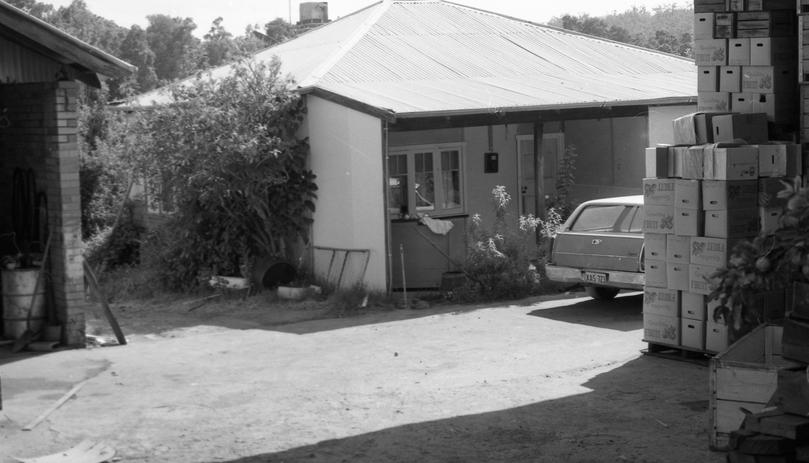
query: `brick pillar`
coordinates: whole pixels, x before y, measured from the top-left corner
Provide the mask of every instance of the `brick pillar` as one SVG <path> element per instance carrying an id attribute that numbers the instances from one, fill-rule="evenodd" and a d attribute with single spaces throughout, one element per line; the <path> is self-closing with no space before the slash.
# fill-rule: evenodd
<path id="1" fill-rule="evenodd" d="M 70 81 L 52 83 L 52 91 L 44 105 L 45 142 L 47 154 L 46 171 L 50 229 L 52 234 L 51 265 L 54 301 L 58 316 L 64 327 L 63 341 L 71 346 L 82 347 L 85 343 L 85 301 L 81 223 L 81 204 L 79 174 L 80 159 L 77 138 L 78 134 L 77 127 L 78 83 Z"/>

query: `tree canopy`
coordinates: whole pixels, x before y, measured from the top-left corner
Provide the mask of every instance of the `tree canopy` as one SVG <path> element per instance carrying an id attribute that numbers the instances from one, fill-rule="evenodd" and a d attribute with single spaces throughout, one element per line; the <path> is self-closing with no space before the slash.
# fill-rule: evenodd
<path id="1" fill-rule="evenodd" d="M 693 9 L 680 7 L 673 4 L 658 7 L 650 11 L 644 7 L 636 7 L 621 13 L 615 13 L 602 17 L 591 17 L 585 14 L 579 16 L 565 15 L 551 20 L 550 25 L 624 43 L 640 46 L 686 57 L 693 57 Z"/>
<path id="2" fill-rule="evenodd" d="M 238 62 L 232 74 L 225 78 L 198 77 L 190 86 L 174 87 L 174 103 L 141 113 L 138 124 L 128 130 L 138 141 L 137 146 L 129 145 L 130 162 L 149 188 L 149 197 L 172 202 L 174 211 L 167 226 L 170 231 L 163 250 L 167 278 L 174 278 L 173 286 L 192 285 L 199 272 L 214 269 L 222 274 L 238 274 L 240 267 L 251 258 L 267 255 L 284 255 L 290 241 L 307 240 L 316 191 L 315 176 L 307 167 L 308 142 L 296 137 L 305 109 L 299 95 L 291 90 L 291 83 L 280 76 L 280 62 L 269 63 Z"/>
<path id="3" fill-rule="evenodd" d="M 68 6 L 56 8 L 49 4 L 35 0 L 2 0 L 32 15 L 49 23 L 82 40 L 138 67 L 138 73 L 132 77 L 108 80 L 109 100 L 117 100 L 133 94 L 145 92 L 167 83 L 190 76 L 200 70 L 234 61 L 240 57 L 278 41 L 294 37 L 296 28 L 279 18 L 267 22 L 262 35 L 265 39 L 258 39 L 250 27 L 241 36 L 235 36 L 222 27 L 223 17 L 214 19 L 207 33 L 200 39 L 194 34 L 198 27 L 192 19 L 156 14 L 147 16 L 148 24 L 145 29 L 137 25 L 122 27 L 113 21 L 92 13 L 84 0 L 73 0 Z"/>

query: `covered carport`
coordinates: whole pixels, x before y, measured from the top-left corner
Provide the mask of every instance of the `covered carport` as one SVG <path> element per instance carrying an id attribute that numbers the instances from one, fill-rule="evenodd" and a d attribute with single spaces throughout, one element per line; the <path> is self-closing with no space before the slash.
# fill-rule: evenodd
<path id="1" fill-rule="evenodd" d="M 0 257 L 5 257 L 5 273 L 12 267 L 32 267 L 41 262 L 46 242 L 51 238 L 45 281 L 51 295 L 48 308 L 62 327 L 61 341 L 69 346 L 84 345 L 85 323 L 84 314 L 85 302 L 81 223 L 80 184 L 79 178 L 80 160 L 78 137 L 78 100 L 85 86 L 101 88 L 101 76 L 125 76 L 133 71 L 134 67 L 81 41 L 70 35 L 4 2 L 0 2 L 0 113 Z"/>

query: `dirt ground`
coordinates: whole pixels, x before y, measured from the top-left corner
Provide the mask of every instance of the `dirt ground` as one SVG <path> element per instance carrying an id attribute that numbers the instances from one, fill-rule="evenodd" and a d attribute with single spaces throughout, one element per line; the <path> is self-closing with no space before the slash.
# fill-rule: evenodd
<path id="1" fill-rule="evenodd" d="M 52 439 L 38 454 L 65 446 L 80 434 L 104 436 L 118 449 L 118 461 L 347 462 L 724 462 L 724 454 L 708 450 L 708 408 L 707 369 L 704 365 L 641 355 L 639 301 L 602 308 L 586 298 L 568 299 L 577 295 L 546 297 L 506 303 L 463 306 L 422 302 L 420 310 L 378 307 L 337 319 L 330 301 L 280 302 L 270 292 L 249 298 L 191 298 L 143 302 L 115 302 L 112 307 L 144 369 L 170 352 L 186 352 L 186 357 L 165 359 L 166 389 L 159 389 L 162 378 L 149 382 L 130 375 L 117 347 L 65 353 L 77 364 L 93 353 L 107 367 L 70 407 L 98 411 L 90 416 L 71 418 L 55 413 L 41 435 L 19 433 L 14 420 L 0 418 L 0 462 L 6 463 L 2 446 L 34 456 L 32 443 Z M 289 345 L 293 356 L 267 361 L 256 384 L 223 384 L 225 380 L 255 367 L 244 355 L 233 356 L 210 372 L 201 363 L 215 355 L 225 355 L 232 347 L 232 330 L 238 330 L 242 350 L 259 354 Z M 91 400 L 110 400 L 110 388 L 132 387 L 132 393 L 154 387 L 164 404 L 145 409 L 128 395 L 102 405 Z M 570 345 L 569 336 L 587 338 L 604 331 L 604 341 L 591 339 L 579 346 L 600 346 L 588 353 L 573 352 L 579 359 L 573 364 L 559 346 Z M 101 313 L 90 314 L 89 331 L 101 345 L 115 339 Z M 182 389 L 190 377 L 206 387 L 204 407 Z M 118 423 L 108 416 L 111 405 L 142 419 L 114 430 Z M 413 337 L 431 330 L 457 335 L 455 343 L 418 340 Z M 282 399 L 255 401 L 255 396 L 281 382 Z M 4 367 L 0 358 L 0 375 L 24 375 L 25 360 Z M 43 355 L 32 360 L 40 371 L 65 360 Z M 473 339 L 483 344 L 476 349 L 464 344 Z M 14 383 L 6 407 L 14 406 Z M 323 390 L 323 378 L 327 378 L 334 390 Z M 368 371 L 368 364 L 378 365 L 378 371 Z M 544 342 L 530 342 L 538 335 Z"/>

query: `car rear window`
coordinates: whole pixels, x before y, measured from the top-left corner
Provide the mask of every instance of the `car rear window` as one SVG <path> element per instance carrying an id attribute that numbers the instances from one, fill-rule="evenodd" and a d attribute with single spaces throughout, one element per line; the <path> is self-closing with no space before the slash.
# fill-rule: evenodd
<path id="1" fill-rule="evenodd" d="M 642 206 L 632 206 L 627 213 L 625 222 L 626 226 L 622 225 L 619 229 L 619 231 L 623 232 L 627 231 L 631 233 L 642 233 L 643 210 Z"/>
<path id="2" fill-rule="evenodd" d="M 611 232 L 640 233 L 642 230 L 642 211 L 638 206 L 615 205 L 592 205 L 583 209 L 571 227 L 571 231 L 586 232 Z"/>

